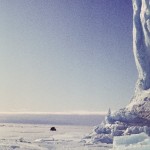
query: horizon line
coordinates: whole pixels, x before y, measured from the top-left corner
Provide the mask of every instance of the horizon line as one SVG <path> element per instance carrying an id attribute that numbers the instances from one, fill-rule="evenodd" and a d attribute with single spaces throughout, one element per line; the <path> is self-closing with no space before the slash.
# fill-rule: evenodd
<path id="1" fill-rule="evenodd" d="M 34 114 L 32 115 L 37 114 L 41 114 L 45 115 L 43 114 L 47 115 L 45 114 L 58 115 L 105 115 L 108 113 L 105 111 L 98 112 L 94 111 L 93 112 L 87 111 L 80 111 L 66 112 L 33 112 L 27 111 L 29 112 L 25 111 L 21 112 L 22 111 L 18 112 L 20 111 L 10 111 L 8 112 L 0 112 L 0 114 L 32 114 L 30 115 Z"/>

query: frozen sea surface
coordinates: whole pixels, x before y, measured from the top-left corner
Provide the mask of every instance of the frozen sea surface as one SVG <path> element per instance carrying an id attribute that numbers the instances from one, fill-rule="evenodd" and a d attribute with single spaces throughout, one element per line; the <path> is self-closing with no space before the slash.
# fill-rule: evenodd
<path id="1" fill-rule="evenodd" d="M 51 150 L 107 150 L 112 148 L 112 145 L 106 144 L 100 144 L 102 143 L 92 145 L 88 144 L 85 144 L 83 140 L 81 143 L 82 136 L 83 137 L 92 130 L 93 126 L 83 126 L 57 125 L 55 126 L 57 130 L 58 131 L 50 131 L 50 127 L 55 125 L 37 124 L 19 124 L 1 123 L 0 126 L 0 150 Z"/>
<path id="2" fill-rule="evenodd" d="M 69 114 L 65 115 L 61 114 L 15 114 L 11 113 L 13 114 L 0 114 L 0 123 L 14 123 L 31 124 L 46 124 L 63 125 L 72 125 L 89 126 L 94 126 L 101 123 L 104 119 L 104 115 L 85 115 Z"/>

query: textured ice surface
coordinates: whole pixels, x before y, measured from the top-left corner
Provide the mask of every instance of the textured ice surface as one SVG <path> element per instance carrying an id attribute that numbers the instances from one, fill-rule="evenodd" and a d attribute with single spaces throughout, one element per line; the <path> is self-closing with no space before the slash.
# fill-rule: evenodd
<path id="1" fill-rule="evenodd" d="M 132 0 L 133 6 L 133 50 L 135 58 L 135 60 L 138 72 L 138 80 L 136 84 L 135 90 L 135 94 L 132 99 L 130 103 L 126 108 L 130 111 L 133 111 L 137 113 L 139 117 L 150 120 L 150 0 Z"/>
<path id="2" fill-rule="evenodd" d="M 114 137 L 113 148 L 113 150 L 138 150 L 136 149 L 143 150 L 149 150 L 150 148 L 150 138 L 144 133 L 140 133 L 142 134 L 129 135 L 131 136 L 127 135 L 129 136 Z"/>
<path id="3" fill-rule="evenodd" d="M 136 92 L 140 92 L 142 90 L 148 90 L 150 87 L 150 29 L 150 1 L 148 0 L 132 0 L 133 4 L 133 43 L 133 48 L 135 59 L 135 60 L 139 75 L 138 81 L 136 87 Z"/>

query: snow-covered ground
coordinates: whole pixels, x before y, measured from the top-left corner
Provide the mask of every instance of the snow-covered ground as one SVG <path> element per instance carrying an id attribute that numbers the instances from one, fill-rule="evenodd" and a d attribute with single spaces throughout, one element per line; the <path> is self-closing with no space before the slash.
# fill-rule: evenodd
<path id="1" fill-rule="evenodd" d="M 56 127 L 57 131 L 50 131 L 50 127 L 51 127 L 55 125 L 44 125 L 38 124 L 40 125 L 30 124 L 11 124 L 7 123 L 3 124 L 1 122 L 0 127 L 0 150 L 51 150 L 107 150 L 112 148 L 112 144 L 100 144 L 102 143 L 94 144 L 85 144 L 84 140 L 82 140 L 83 137 L 92 130 L 92 126 L 77 126 L 57 125 L 54 127 Z"/>

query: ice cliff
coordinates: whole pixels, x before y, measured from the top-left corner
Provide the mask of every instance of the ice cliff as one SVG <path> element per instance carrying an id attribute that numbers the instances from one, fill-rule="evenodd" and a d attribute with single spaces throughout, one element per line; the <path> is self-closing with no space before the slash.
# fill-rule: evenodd
<path id="1" fill-rule="evenodd" d="M 94 128 L 92 133 L 83 139 L 84 140 L 89 139 L 87 140 L 93 143 L 101 142 L 108 143 L 112 143 L 113 141 L 113 137 L 116 136 L 120 136 L 134 134 L 138 134 L 144 132 L 148 135 L 150 135 L 150 0 L 132 0 L 133 8 L 133 51 L 138 72 L 138 79 L 135 87 L 135 91 L 134 95 L 129 104 L 124 108 L 117 111 L 113 113 L 109 110 L 104 122 Z"/>
<path id="2" fill-rule="evenodd" d="M 130 103 L 126 108 L 130 111 L 132 111 L 137 112 L 140 117 L 150 120 L 150 0 L 132 0 L 133 6 L 133 51 L 138 72 L 138 78 L 135 89 L 135 93 Z"/>
<path id="3" fill-rule="evenodd" d="M 139 75 L 138 80 L 136 86 L 136 92 L 141 92 L 141 91 L 150 89 L 150 1 L 148 0 L 134 0 L 132 1 L 133 5 L 133 44 L 133 50 L 135 58 L 135 60 Z"/>

